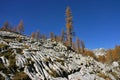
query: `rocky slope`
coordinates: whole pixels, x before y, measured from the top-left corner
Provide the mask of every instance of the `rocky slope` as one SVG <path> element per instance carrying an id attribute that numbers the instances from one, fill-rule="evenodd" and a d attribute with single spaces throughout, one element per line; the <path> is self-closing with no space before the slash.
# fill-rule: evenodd
<path id="1" fill-rule="evenodd" d="M 29 37 L 14 33 L 2 31 L 0 31 L 0 80 L 120 80 L 120 65 L 116 62 L 115 62 L 111 65 L 103 64 L 94 60 L 94 59 L 88 56 L 89 57 L 82 56 L 82 55 L 77 53 L 72 50 L 70 50 L 60 42 L 51 41 L 50 39 L 46 40 L 41 40 L 37 41 L 34 39 L 32 39 Z"/>
<path id="2" fill-rule="evenodd" d="M 92 50 L 94 54 L 98 57 L 98 56 L 102 56 L 106 55 L 107 52 L 108 51 L 103 48 L 100 48 Z"/>

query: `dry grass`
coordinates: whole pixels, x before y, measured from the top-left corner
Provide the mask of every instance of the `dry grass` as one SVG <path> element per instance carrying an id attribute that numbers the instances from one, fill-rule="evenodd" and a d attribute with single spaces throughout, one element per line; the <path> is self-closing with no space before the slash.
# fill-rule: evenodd
<path id="1" fill-rule="evenodd" d="M 104 78 L 106 80 L 113 80 L 108 77 L 110 76 L 108 76 L 103 73 L 98 73 L 97 75 L 100 77 Z"/>
<path id="2" fill-rule="evenodd" d="M 0 73 L 0 80 L 5 80 L 5 79 Z"/>
<path id="3" fill-rule="evenodd" d="M 29 46 L 27 45 L 22 46 L 26 49 L 29 49 Z"/>
<path id="4" fill-rule="evenodd" d="M 114 77 L 116 80 L 119 80 L 119 77 L 117 76 L 118 74 L 114 72 L 111 72 L 111 73 Z"/>
<path id="5" fill-rule="evenodd" d="M 0 71 L 5 69 L 5 67 L 3 63 L 0 63 Z"/>
<path id="6" fill-rule="evenodd" d="M 58 77 L 59 76 L 55 70 L 51 69 L 50 68 L 51 72 L 48 72 L 51 76 L 56 77 Z"/>
<path id="7" fill-rule="evenodd" d="M 31 80 L 27 74 L 23 72 L 19 72 L 15 74 L 13 78 L 13 80 Z"/>
<path id="8" fill-rule="evenodd" d="M 0 48 L 7 48 L 9 46 L 5 44 L 0 44 Z"/>

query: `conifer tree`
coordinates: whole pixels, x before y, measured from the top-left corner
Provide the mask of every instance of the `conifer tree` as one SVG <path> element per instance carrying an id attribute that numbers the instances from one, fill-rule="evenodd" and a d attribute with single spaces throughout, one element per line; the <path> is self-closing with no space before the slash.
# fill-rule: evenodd
<path id="1" fill-rule="evenodd" d="M 54 40 L 54 33 L 52 32 L 51 31 L 50 36 L 51 40 Z"/>
<path id="2" fill-rule="evenodd" d="M 43 40 L 46 40 L 47 39 L 46 35 L 43 34 L 42 37 Z"/>
<path id="3" fill-rule="evenodd" d="M 84 51 L 85 47 L 84 41 L 81 41 L 82 51 L 84 54 L 85 50 Z"/>
<path id="4" fill-rule="evenodd" d="M 1 29 L 4 31 L 6 31 L 10 30 L 10 25 L 8 21 L 6 21 Z"/>
<path id="5" fill-rule="evenodd" d="M 68 47 L 72 47 L 72 32 L 73 28 L 72 23 L 73 23 L 72 18 L 70 7 L 67 7 L 66 10 L 66 24 L 67 32 L 66 30 L 67 37 Z"/>
<path id="6" fill-rule="evenodd" d="M 57 36 L 56 39 L 57 37 L 57 41 L 61 41 L 61 36 Z"/>
<path id="7" fill-rule="evenodd" d="M 36 33 L 32 32 L 31 37 L 33 40 L 35 38 L 35 34 Z"/>
<path id="8" fill-rule="evenodd" d="M 16 26 L 14 27 L 13 27 L 12 31 L 15 32 L 19 33 L 18 32 L 18 27 Z"/>
<path id="9" fill-rule="evenodd" d="M 119 53 L 120 55 L 120 46 L 116 46 L 114 50 L 112 52 L 112 56 L 114 61 L 117 61 L 120 57 Z"/>
<path id="10" fill-rule="evenodd" d="M 80 39 L 78 37 L 76 40 L 77 50 L 77 52 L 80 52 Z"/>
<path id="11" fill-rule="evenodd" d="M 19 33 L 23 33 L 24 32 L 24 28 L 23 21 L 21 20 L 18 25 L 18 31 Z"/>
<path id="12" fill-rule="evenodd" d="M 35 33 L 35 37 L 37 41 L 38 41 L 40 37 L 40 33 L 39 30 Z"/>
<path id="13" fill-rule="evenodd" d="M 64 30 L 62 30 L 61 35 L 61 40 L 59 41 L 64 42 L 65 37 L 64 33 L 65 34 Z"/>
<path id="14" fill-rule="evenodd" d="M 54 40 L 57 41 L 57 37 L 58 36 L 54 35 Z"/>
<path id="15" fill-rule="evenodd" d="M 76 50 L 76 46 L 75 42 L 72 42 L 72 47 L 75 52 Z"/>
<path id="16" fill-rule="evenodd" d="M 110 48 L 107 52 L 105 59 L 107 63 L 111 63 L 113 60 L 112 54 L 112 50 Z"/>
<path id="17" fill-rule="evenodd" d="M 105 56 L 103 56 L 99 55 L 98 57 L 98 61 L 102 62 L 103 64 L 105 61 Z"/>

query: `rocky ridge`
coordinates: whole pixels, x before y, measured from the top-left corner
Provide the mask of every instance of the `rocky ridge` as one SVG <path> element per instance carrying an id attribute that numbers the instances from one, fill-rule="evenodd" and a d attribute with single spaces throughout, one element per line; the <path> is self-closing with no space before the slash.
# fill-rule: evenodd
<path id="1" fill-rule="evenodd" d="M 107 52 L 108 51 L 103 48 L 97 48 L 99 49 L 94 49 L 92 50 L 94 54 L 98 57 L 99 56 L 105 56 Z"/>
<path id="2" fill-rule="evenodd" d="M 96 61 L 92 58 L 88 56 L 89 57 L 82 56 L 82 55 L 77 53 L 72 50 L 70 50 L 60 42 L 52 41 L 50 39 L 44 40 L 40 39 L 42 40 L 36 41 L 36 40 L 29 37 L 14 33 L 10 32 L 0 31 L 0 80 L 17 80 L 19 79 L 24 80 L 28 79 L 35 80 L 120 80 L 120 65 L 116 62 L 110 65 L 101 63 Z"/>

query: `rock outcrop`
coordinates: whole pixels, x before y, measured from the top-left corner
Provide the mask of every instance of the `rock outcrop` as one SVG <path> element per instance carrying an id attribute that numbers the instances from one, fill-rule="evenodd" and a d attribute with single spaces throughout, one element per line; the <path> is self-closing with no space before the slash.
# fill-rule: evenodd
<path id="1" fill-rule="evenodd" d="M 0 75 L 0 80 L 20 80 L 18 79 L 27 80 L 71 80 L 119 80 L 120 78 L 120 65 L 115 62 L 111 65 L 103 64 L 94 60 L 94 59 L 88 56 L 89 57 L 82 56 L 82 55 L 77 53 L 72 50 L 67 49 L 67 47 L 62 44 L 64 43 L 53 41 L 49 40 L 51 39 L 44 40 L 40 39 L 39 41 L 34 40 L 36 39 L 32 39 L 29 37 L 25 36 L 10 32 L 0 31 Z"/>

